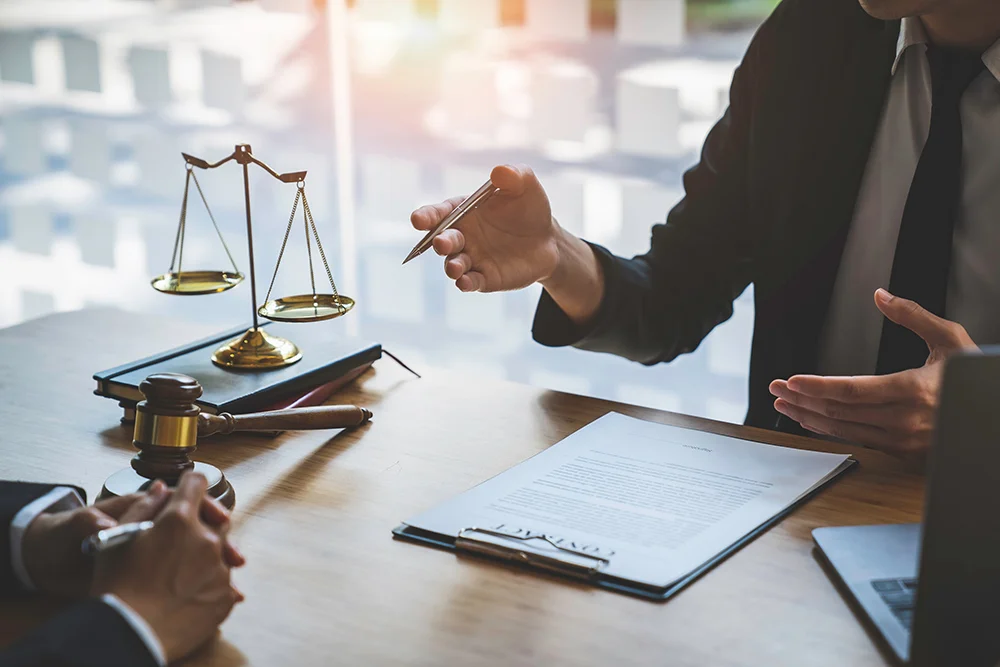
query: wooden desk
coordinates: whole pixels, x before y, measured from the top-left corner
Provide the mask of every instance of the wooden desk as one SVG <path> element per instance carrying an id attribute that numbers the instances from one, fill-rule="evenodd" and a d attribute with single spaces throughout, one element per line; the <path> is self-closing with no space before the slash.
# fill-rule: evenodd
<path id="1" fill-rule="evenodd" d="M 271 439 L 253 436 L 203 441 L 198 458 L 222 467 L 238 492 L 233 535 L 250 562 L 234 576 L 247 598 L 222 627 L 220 637 L 188 661 L 196 665 L 471 665 L 492 664 L 736 666 L 883 665 L 885 661 L 812 555 L 811 528 L 829 525 L 916 521 L 922 506 L 923 479 L 889 457 L 872 452 L 514 384 L 434 372 L 415 380 L 387 359 L 337 398 L 373 408 L 374 423 L 355 432 L 294 434 Z M 854 452 L 862 466 L 668 602 L 657 604 L 390 539 L 390 530 L 403 519 L 444 500 L 542 450 L 611 409 L 657 421 L 794 446 Z M 120 410 L 114 402 L 94 396 L 91 373 L 213 332 L 203 326 L 100 309 L 43 318 L 0 333 L 0 478 L 79 483 L 94 497 L 108 475 L 126 464 L 132 454 L 130 429 L 118 425 Z M 48 600 L 0 604 L 0 644 L 8 643 L 58 608 Z"/>

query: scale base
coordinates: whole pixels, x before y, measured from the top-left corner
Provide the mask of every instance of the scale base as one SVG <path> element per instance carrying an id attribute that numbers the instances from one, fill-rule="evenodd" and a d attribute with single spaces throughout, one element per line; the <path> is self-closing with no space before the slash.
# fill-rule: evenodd
<path id="1" fill-rule="evenodd" d="M 154 481 L 140 475 L 129 466 L 113 474 L 107 479 L 97 500 L 144 492 Z M 203 474 L 208 482 L 207 495 L 214 498 L 230 511 L 235 506 L 235 491 L 220 469 L 209 464 L 197 462 L 194 465 L 194 471 Z"/>
<path id="2" fill-rule="evenodd" d="M 217 365 L 224 368 L 249 369 L 257 370 L 281 368 L 295 363 L 302 358 L 301 352 L 295 344 L 290 341 L 267 333 L 259 328 L 251 328 L 242 336 L 227 343 L 215 351 L 211 360 Z"/>

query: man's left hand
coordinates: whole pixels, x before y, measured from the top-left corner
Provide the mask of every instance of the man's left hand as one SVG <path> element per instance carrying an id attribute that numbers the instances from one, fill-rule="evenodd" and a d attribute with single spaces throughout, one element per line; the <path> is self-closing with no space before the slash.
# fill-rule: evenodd
<path id="1" fill-rule="evenodd" d="M 944 361 L 953 352 L 979 349 L 961 325 L 935 316 L 912 301 L 896 297 L 881 289 L 875 292 L 875 304 L 887 318 L 919 335 L 928 344 L 929 354 L 924 367 L 878 376 L 828 377 L 801 375 L 771 382 L 770 391 L 776 398 L 774 406 L 777 411 L 796 421 L 806 430 L 856 442 L 900 456 L 923 457 L 930 446 Z"/>

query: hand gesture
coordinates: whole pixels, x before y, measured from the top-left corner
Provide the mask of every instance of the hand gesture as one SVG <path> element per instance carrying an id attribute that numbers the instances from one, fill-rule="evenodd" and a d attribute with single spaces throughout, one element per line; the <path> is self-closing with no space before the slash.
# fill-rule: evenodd
<path id="1" fill-rule="evenodd" d="M 541 185 L 528 166 L 497 166 L 491 173 L 491 181 L 501 191 L 469 214 L 460 222 L 434 239 L 433 246 L 436 253 L 446 257 L 444 264 L 446 274 L 462 292 L 490 292 L 519 289 L 545 279 L 555 271 L 559 254 L 557 243 L 559 227 L 552 215 L 548 199 Z M 411 214 L 411 223 L 417 230 L 426 231 L 432 229 L 465 198 L 456 197 L 438 204 L 421 207 Z"/>
<path id="2" fill-rule="evenodd" d="M 929 354 L 924 367 L 881 376 L 827 377 L 802 375 L 771 382 L 770 391 L 776 398 L 774 405 L 776 410 L 800 423 L 807 430 L 856 442 L 900 456 L 924 457 L 929 449 L 933 431 L 944 360 L 955 351 L 979 349 L 961 325 L 935 316 L 912 301 L 894 296 L 880 288 L 875 294 L 876 305 L 886 317 L 918 334 L 928 345 Z"/>
<path id="3" fill-rule="evenodd" d="M 177 487 L 154 520 L 154 527 L 125 546 L 98 554 L 92 592 L 96 595 L 113 593 L 146 620 L 159 638 L 169 662 L 183 657 L 209 639 L 242 596 L 231 584 L 230 567 L 242 563 L 242 556 L 227 546 L 228 519 L 212 525 L 202 517 L 207 514 L 219 520 L 219 512 L 226 513 L 212 501 L 205 501 L 206 479 L 198 473 L 187 473 L 180 480 Z M 137 511 L 124 513 L 122 523 L 147 519 Z"/>

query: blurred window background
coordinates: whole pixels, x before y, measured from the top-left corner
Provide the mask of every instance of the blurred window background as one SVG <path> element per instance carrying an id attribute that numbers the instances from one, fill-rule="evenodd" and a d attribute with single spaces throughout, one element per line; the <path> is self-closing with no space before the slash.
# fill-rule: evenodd
<path id="1" fill-rule="evenodd" d="M 652 369 L 610 356 L 537 346 L 529 332 L 539 288 L 494 295 L 459 294 L 432 254 L 402 267 L 400 261 L 419 238 L 407 221 L 414 206 L 473 191 L 499 162 L 529 163 L 539 174 L 560 224 L 627 257 L 647 249 L 650 229 L 682 197 L 681 174 L 694 163 L 707 132 L 725 109 L 731 76 L 757 26 L 777 3 L 770 0 L 0 0 L 0 327 L 54 312 L 102 305 L 218 324 L 220 330 L 248 322 L 248 284 L 219 295 L 181 298 L 156 293 L 148 282 L 169 266 L 184 182 L 183 151 L 215 162 L 243 141 L 277 171 L 306 170 L 310 204 L 340 291 L 359 300 L 347 317 L 317 324 L 381 342 L 415 367 L 433 366 L 737 422 L 743 421 L 753 310 L 751 290 L 739 297 L 733 318 L 716 329 L 696 352 Z M 293 187 L 250 172 L 259 299 L 272 273 L 295 193 Z M 198 173 L 206 197 L 241 270 L 247 267 L 241 173 L 236 166 Z M 228 259 L 193 190 L 186 232 L 185 267 L 226 268 Z M 308 292 L 304 236 L 296 225 L 274 293 Z"/>

